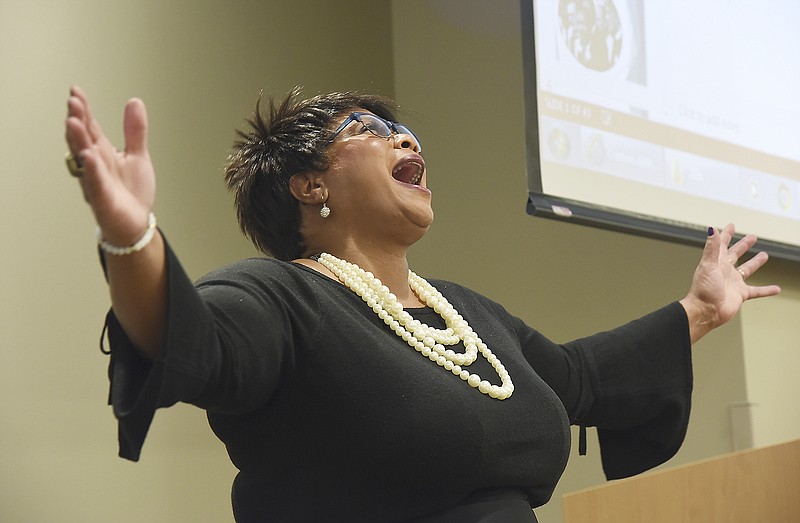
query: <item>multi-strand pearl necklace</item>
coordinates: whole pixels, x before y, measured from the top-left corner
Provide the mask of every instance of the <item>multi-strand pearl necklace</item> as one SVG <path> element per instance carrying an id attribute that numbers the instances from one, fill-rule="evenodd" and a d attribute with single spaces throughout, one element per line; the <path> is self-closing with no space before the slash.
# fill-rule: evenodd
<path id="1" fill-rule="evenodd" d="M 438 290 L 425 280 L 409 270 L 409 286 L 418 298 L 442 317 L 446 325 L 446 329 L 436 329 L 416 320 L 406 311 L 393 293 L 376 276 L 356 265 L 323 252 L 317 259 L 345 285 L 358 295 L 395 333 L 419 353 L 460 378 L 472 387 L 493 398 L 501 400 L 511 397 L 514 387 L 509 374 L 498 358 L 475 333 L 466 321 Z M 503 385 L 495 385 L 464 369 L 476 360 L 479 351 L 495 369 Z M 463 354 L 444 347 L 454 345 L 462 341 L 466 350 Z"/>

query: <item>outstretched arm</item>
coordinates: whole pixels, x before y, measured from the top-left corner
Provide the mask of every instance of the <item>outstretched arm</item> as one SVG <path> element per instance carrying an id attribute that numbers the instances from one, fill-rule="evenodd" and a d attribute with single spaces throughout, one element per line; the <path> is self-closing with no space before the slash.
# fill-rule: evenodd
<path id="1" fill-rule="evenodd" d="M 125 149 L 121 152 L 112 145 L 91 113 L 87 96 L 80 88 L 72 87 L 68 101 L 68 115 L 66 121 L 66 139 L 70 152 L 82 168 L 77 177 L 85 199 L 92 211 L 105 241 L 114 246 L 125 247 L 133 245 L 142 238 L 148 227 L 149 216 L 155 199 L 155 175 L 147 147 L 147 115 L 143 101 L 134 98 L 125 105 L 124 124 Z M 107 275 L 113 308 L 117 318 L 131 340 L 146 357 L 155 358 L 161 350 L 164 338 L 166 319 L 166 272 L 164 242 L 157 230 L 152 240 L 142 250 L 122 255 L 105 253 Z"/>
<path id="2" fill-rule="evenodd" d="M 768 255 L 762 251 L 737 267 L 738 259 L 756 244 L 757 238 L 752 235 L 747 235 L 733 245 L 729 246 L 735 232 L 734 224 L 729 224 L 719 231 L 709 228 L 709 233 L 700 262 L 694 273 L 689 292 L 680 302 L 686 311 L 689 321 L 691 342 L 694 343 L 715 328 L 729 321 L 739 310 L 744 302 L 750 299 L 775 295 L 781 290 L 777 285 L 759 286 L 747 285 L 746 280 L 768 261 Z"/>

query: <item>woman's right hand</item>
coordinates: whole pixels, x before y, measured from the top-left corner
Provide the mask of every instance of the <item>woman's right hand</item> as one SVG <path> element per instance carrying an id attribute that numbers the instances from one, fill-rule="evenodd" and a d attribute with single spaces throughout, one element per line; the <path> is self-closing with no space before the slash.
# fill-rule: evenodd
<path id="1" fill-rule="evenodd" d="M 155 196 L 155 175 L 147 147 L 147 115 L 143 102 L 138 99 L 131 99 L 125 106 L 124 127 L 125 150 L 119 151 L 112 145 L 91 113 L 87 97 L 81 89 L 72 87 L 68 103 L 68 116 L 66 122 L 66 139 L 70 152 L 83 168 L 76 173 L 86 201 L 91 208 L 104 240 L 111 245 L 124 248 L 136 244 L 148 229 L 149 217 Z M 167 287 L 165 246 L 159 231 L 155 233 L 151 241 L 143 248 L 135 252 L 121 255 L 107 252 L 105 268 L 114 313 L 131 341 L 147 358 L 156 358 L 161 353 L 166 335 Z"/>
<path id="2" fill-rule="evenodd" d="M 124 247 L 134 244 L 147 229 L 149 215 L 155 199 L 155 174 L 147 147 L 147 116 L 144 103 L 135 97 L 125 105 L 124 122 L 125 149 L 121 151 L 114 147 L 92 115 L 86 94 L 79 87 L 72 87 L 68 101 L 68 114 L 66 122 L 66 139 L 70 152 L 83 168 L 83 174 L 77 177 L 85 199 L 91 208 L 105 240 L 114 245 Z"/>

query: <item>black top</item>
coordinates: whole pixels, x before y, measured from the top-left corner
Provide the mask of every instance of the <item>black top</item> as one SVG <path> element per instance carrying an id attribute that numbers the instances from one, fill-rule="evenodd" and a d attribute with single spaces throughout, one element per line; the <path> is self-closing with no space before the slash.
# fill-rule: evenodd
<path id="1" fill-rule="evenodd" d="M 488 397 L 416 352 L 393 333 L 359 297 L 337 282 L 302 265 L 263 258 L 245 260 L 210 273 L 193 286 L 167 245 L 168 281 L 167 341 L 161 358 L 151 363 L 139 357 L 111 313 L 108 322 L 111 347 L 111 403 L 119 420 L 120 456 L 136 461 L 155 410 L 184 400 L 207 410 L 210 426 L 227 447 L 232 462 L 240 471 L 233 485 L 233 506 L 237 521 L 310 521 L 385 522 L 406 521 L 447 510 L 492 490 L 521 492 L 532 507 L 546 503 L 566 465 L 570 444 L 569 423 L 598 427 L 604 468 L 609 479 L 633 475 L 670 459 L 682 442 L 688 420 L 692 379 L 688 325 L 684 309 L 676 302 L 622 327 L 563 345 L 554 344 L 489 299 L 451 282 L 431 280 L 508 369 L 516 390 L 503 402 Z M 481 355 L 469 369 L 497 385 L 500 379 Z M 409 309 L 414 317 L 442 329 L 442 319 L 430 309 Z"/>

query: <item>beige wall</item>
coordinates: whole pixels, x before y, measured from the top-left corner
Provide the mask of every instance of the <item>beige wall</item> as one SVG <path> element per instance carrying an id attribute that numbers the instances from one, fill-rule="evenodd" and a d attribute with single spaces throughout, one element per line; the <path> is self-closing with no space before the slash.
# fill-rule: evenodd
<path id="1" fill-rule="evenodd" d="M 749 407 L 748 418 L 753 445 L 761 447 L 800 438 L 800 406 L 796 403 L 800 396 L 800 387 L 797 376 L 800 369 L 800 351 L 798 347 L 800 336 L 800 293 L 797 285 L 785 285 L 782 294 L 775 298 L 764 302 L 760 307 L 747 309 L 742 331 L 745 349 L 746 382 Z M 776 278 L 785 281 L 796 278 L 797 267 L 788 265 L 775 268 Z"/>
<path id="2" fill-rule="evenodd" d="M 106 404 L 105 358 L 96 350 L 99 329 L 108 301 L 93 247 L 93 221 L 63 166 L 63 119 L 68 86 L 74 82 L 87 88 L 109 133 L 118 141 L 122 106 L 129 96 L 142 96 L 151 111 L 151 150 L 159 172 L 158 219 L 193 277 L 215 266 L 254 253 L 239 234 L 219 175 L 235 127 L 250 113 L 257 92 L 282 93 L 299 83 L 310 92 L 358 87 L 396 96 L 410 111 L 403 115 L 424 140 L 437 219 L 430 233 L 412 252 L 412 262 L 419 273 L 453 279 L 488 294 L 553 338 L 562 341 L 613 326 L 683 295 L 700 250 L 525 216 L 525 183 L 518 0 L 405 0 L 162 2 L 0 0 L 0 201 L 2 205 L 0 283 L 0 521 L 76 521 L 231 521 L 229 490 L 234 471 L 198 409 L 179 407 L 158 414 L 139 464 L 116 459 L 116 427 Z M 767 422 L 753 429 L 759 442 L 768 434 L 797 437 L 797 406 L 784 398 L 799 396 L 789 365 L 775 364 L 794 354 L 800 285 L 794 264 L 777 263 L 763 279 L 776 279 L 788 290 L 782 301 L 749 304 L 741 317 L 697 345 L 695 408 L 687 441 L 674 464 L 732 450 L 729 404 L 744 401 L 758 402 Z M 558 492 L 602 482 L 596 447 L 590 446 L 590 457 L 572 459 Z M 536 512 L 544 523 L 560 522 L 560 499 Z M 783 329 L 772 329 L 775 317 L 780 317 Z"/>

